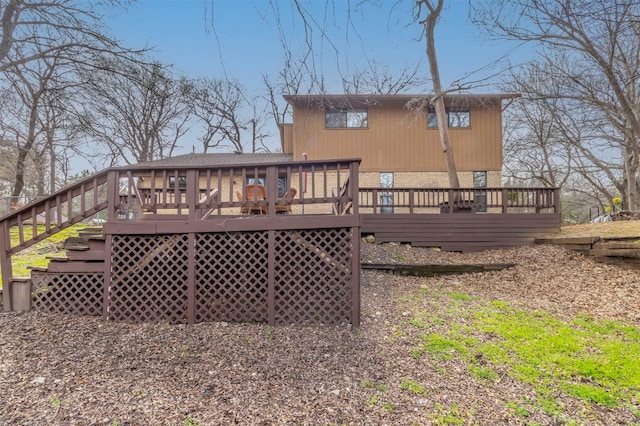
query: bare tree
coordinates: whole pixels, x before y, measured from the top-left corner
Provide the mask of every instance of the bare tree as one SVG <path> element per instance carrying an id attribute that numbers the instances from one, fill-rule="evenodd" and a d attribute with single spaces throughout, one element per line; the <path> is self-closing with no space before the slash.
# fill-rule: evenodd
<path id="1" fill-rule="evenodd" d="M 107 0 L 99 2 L 90 2 L 74 0 L 2 0 L 0 4 L 0 21 L 1 25 L 0 44 L 0 72 L 12 67 L 33 61 L 56 57 L 88 65 L 87 56 L 108 52 L 116 57 L 129 57 L 134 51 L 123 47 L 115 40 L 105 35 L 106 31 L 101 23 L 100 8 L 104 6 L 125 7 L 131 0 Z"/>
<path id="2" fill-rule="evenodd" d="M 242 88 L 238 82 L 220 79 L 201 78 L 186 83 L 185 96 L 188 100 L 191 113 L 205 125 L 204 134 L 199 138 L 205 153 L 211 148 L 220 147 L 230 143 L 233 150 L 239 152 L 244 152 L 242 134 L 249 126 L 242 118 L 242 108 L 248 105 Z M 257 123 L 253 126 L 257 130 Z"/>
<path id="3" fill-rule="evenodd" d="M 550 86 L 555 83 L 546 79 L 546 73 L 540 71 L 538 64 L 530 64 L 519 72 L 513 70 L 504 87 L 507 92 L 520 93 L 522 97 L 515 99 L 504 113 L 505 122 L 504 143 L 504 176 L 520 182 L 534 182 L 535 184 L 553 187 L 561 187 L 568 179 L 572 171 L 572 161 L 575 152 L 567 138 L 568 134 L 581 129 L 568 127 L 569 121 L 566 116 L 568 104 L 563 99 L 540 96 L 540 93 L 548 93 L 554 90 Z M 573 134 L 572 139 L 579 137 Z"/>
<path id="4" fill-rule="evenodd" d="M 305 75 L 303 63 L 293 59 L 290 52 L 285 50 L 286 54 L 286 59 L 282 68 L 275 80 L 267 75 L 263 74 L 263 81 L 266 93 L 264 98 L 271 108 L 271 116 L 277 125 L 283 124 L 292 118 L 291 113 L 290 105 L 282 100 L 282 96 L 290 94 L 300 94 L 302 90 L 303 84 L 307 81 Z M 308 90 L 312 90 L 309 86 Z"/>
<path id="5" fill-rule="evenodd" d="M 22 194 L 25 187 L 25 177 L 29 156 L 34 154 L 38 149 L 38 145 L 42 145 L 47 131 L 55 132 L 55 124 L 47 121 L 43 114 L 44 106 L 47 100 L 47 96 L 56 89 L 59 58 L 54 57 L 39 61 L 6 69 L 3 74 L 9 86 L 7 87 L 2 119 L 0 121 L 0 125 L 6 138 L 14 142 L 14 148 L 16 153 L 14 167 L 14 181 L 11 196 L 18 197 Z M 41 183 L 38 190 L 43 190 L 44 175 L 38 178 Z"/>
<path id="6" fill-rule="evenodd" d="M 594 131 L 581 133 L 586 136 L 574 141 L 582 166 L 589 170 L 597 168 L 611 179 L 611 184 L 622 188 L 624 208 L 636 210 L 640 207 L 640 116 L 638 112 L 640 101 L 637 79 L 640 74 L 640 3 L 636 0 L 586 0 L 578 2 L 566 0 L 492 0 L 474 4 L 473 16 L 476 23 L 483 25 L 487 32 L 496 37 L 538 44 L 541 56 L 550 64 L 546 78 L 556 80 L 562 89 L 546 96 L 574 100 L 580 104 L 579 110 L 591 113 L 578 126 Z M 610 168 L 610 162 L 603 158 L 603 153 L 610 159 L 618 158 L 622 175 Z"/>
<path id="7" fill-rule="evenodd" d="M 363 70 L 357 69 L 352 73 L 350 77 L 343 79 L 343 88 L 345 93 L 352 94 L 397 94 L 402 93 L 414 88 L 421 88 L 427 83 L 428 79 L 419 75 L 419 64 L 413 67 L 406 66 L 401 69 L 399 73 L 395 74 L 390 71 L 388 67 L 384 67 L 371 60 Z"/>
<path id="8" fill-rule="evenodd" d="M 86 89 L 85 108 L 79 113 L 81 127 L 86 134 L 106 147 L 112 164 L 116 164 L 120 159 L 128 164 L 146 162 L 170 156 L 178 146 L 179 138 L 187 132 L 187 123 L 189 116 L 188 107 L 183 98 L 183 84 L 169 76 L 168 70 L 159 63 L 155 63 L 148 67 L 136 64 L 103 60 L 104 72 L 90 71 L 82 73 Z"/>

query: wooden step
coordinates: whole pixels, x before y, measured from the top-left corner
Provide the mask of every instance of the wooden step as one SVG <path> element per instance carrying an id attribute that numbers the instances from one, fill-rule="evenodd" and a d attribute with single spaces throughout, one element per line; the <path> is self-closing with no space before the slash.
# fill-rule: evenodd
<path id="1" fill-rule="evenodd" d="M 66 262 L 53 262 L 49 264 L 45 272 L 58 273 L 100 273 L 104 272 L 105 264 L 104 262 L 81 262 L 70 261 Z"/>
<path id="2" fill-rule="evenodd" d="M 64 241 L 63 246 L 64 249 L 70 249 L 79 248 L 78 249 L 82 247 L 87 246 L 87 242 L 84 238 L 77 236 L 73 236 L 75 237 L 69 237 Z"/>
<path id="3" fill-rule="evenodd" d="M 535 244 L 543 244 L 566 245 L 591 245 L 595 243 L 601 239 L 600 237 L 559 237 L 555 238 L 536 238 L 534 241 Z"/>
<path id="4" fill-rule="evenodd" d="M 68 259 L 74 261 L 101 261 L 105 259 L 105 250 L 90 250 L 67 250 L 66 254 Z"/>
<path id="5" fill-rule="evenodd" d="M 636 247 L 635 249 L 624 248 L 616 249 L 610 248 L 602 249 L 593 249 L 590 251 L 590 255 L 596 257 L 615 257 L 636 258 L 640 258 L 640 248 Z"/>
<path id="6" fill-rule="evenodd" d="M 89 250 L 104 250 L 105 246 L 105 241 L 104 237 L 100 237 L 102 238 L 92 238 L 88 240 L 88 246 Z"/>
<path id="7" fill-rule="evenodd" d="M 593 249 L 603 250 L 614 249 L 640 249 L 640 244 L 633 242 L 628 242 L 616 240 L 614 241 L 601 241 L 593 245 Z"/>

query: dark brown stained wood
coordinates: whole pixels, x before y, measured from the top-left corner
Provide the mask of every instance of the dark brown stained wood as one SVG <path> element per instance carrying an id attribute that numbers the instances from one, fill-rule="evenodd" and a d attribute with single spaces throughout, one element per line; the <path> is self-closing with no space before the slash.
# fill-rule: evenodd
<path id="1" fill-rule="evenodd" d="M 540 234 L 560 231 L 560 214 L 547 213 L 542 214 L 436 214 L 414 215 L 396 214 L 362 215 L 362 234 L 374 234 L 376 242 L 398 242 L 409 243 L 416 246 L 437 247 L 452 251 L 476 251 L 491 248 L 510 247 L 529 244 Z"/>
<path id="2" fill-rule="evenodd" d="M 67 250 L 66 255 L 69 260 L 76 261 L 103 260 L 105 259 L 105 250 L 91 250 L 88 249 L 84 250 Z"/>
<path id="3" fill-rule="evenodd" d="M 105 266 L 104 262 L 74 262 L 71 261 L 67 262 L 50 262 L 48 267 L 44 269 L 48 272 L 52 272 L 77 273 L 88 273 L 92 272 L 99 273 L 104 271 Z"/>
<path id="4" fill-rule="evenodd" d="M 252 321 L 289 324 L 359 324 L 360 233 L 375 234 L 376 241 L 403 242 L 455 251 L 472 251 L 531 244 L 538 234 L 559 231 L 560 219 L 557 188 L 527 188 L 526 205 L 513 210 L 507 188 L 495 188 L 491 213 L 359 214 L 364 193 L 378 197 L 382 188 L 359 189 L 359 159 L 211 167 L 176 166 L 169 169 L 142 167 L 111 169 L 75 186 L 0 219 L 0 264 L 7 294 L 11 292 L 11 255 L 52 234 L 105 209 L 107 218 L 102 230 L 92 229 L 76 241 L 68 241 L 67 259 L 52 259 L 47 269 L 34 267 L 31 277 L 36 289 L 34 305 L 55 312 L 101 314 L 108 320 L 190 323 L 204 321 Z M 267 200 L 243 200 L 245 206 L 262 205 L 261 214 L 243 215 L 234 192 L 245 190 L 249 179 L 264 179 Z M 437 208 L 444 197 L 441 188 L 405 188 L 407 211 L 431 203 Z M 277 214 L 281 177 L 292 188 L 298 188 L 297 196 L 291 199 L 291 214 Z M 25 224 L 47 211 L 45 233 Z M 18 229 L 19 244 L 9 246 L 9 228 Z M 552 213 L 540 213 L 542 203 L 551 204 Z M 442 196 L 437 201 L 425 200 L 428 194 Z M 102 196 L 94 202 L 89 196 L 99 192 Z M 369 211 L 375 211 L 375 202 L 370 202 Z M 72 218 L 63 223 L 60 215 Z M 404 190 L 393 188 L 396 196 Z M 447 198 L 455 192 L 445 190 Z M 6 299 L 2 305 L 11 310 Z"/>
<path id="5" fill-rule="evenodd" d="M 427 265 L 421 264 L 391 264 L 369 263 L 364 263 L 360 266 L 364 269 L 368 269 L 390 271 L 394 274 L 401 275 L 431 277 L 441 275 L 469 273 L 475 273 L 499 270 L 515 266 L 515 264 L 488 264 L 484 265 L 474 264 L 431 264 Z"/>

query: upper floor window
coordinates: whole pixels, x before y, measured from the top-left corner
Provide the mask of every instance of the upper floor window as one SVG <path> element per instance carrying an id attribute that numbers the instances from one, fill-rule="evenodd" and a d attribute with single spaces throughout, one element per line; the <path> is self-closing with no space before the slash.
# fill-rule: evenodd
<path id="1" fill-rule="evenodd" d="M 447 115 L 448 124 L 449 128 L 470 128 L 470 113 L 469 109 L 446 109 Z M 437 119 L 435 111 L 430 110 L 428 113 L 428 128 L 438 128 Z"/>
<path id="2" fill-rule="evenodd" d="M 325 112 L 325 124 L 326 128 L 368 128 L 368 111 L 365 109 L 332 109 Z"/>

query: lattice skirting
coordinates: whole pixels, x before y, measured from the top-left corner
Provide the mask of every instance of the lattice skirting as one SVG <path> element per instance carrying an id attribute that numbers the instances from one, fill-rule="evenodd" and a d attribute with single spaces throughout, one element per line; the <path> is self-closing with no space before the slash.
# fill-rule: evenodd
<path id="1" fill-rule="evenodd" d="M 35 288 L 32 299 L 34 308 L 54 312 L 90 315 L 106 314 L 107 319 L 120 321 L 186 323 L 209 321 L 266 322 L 273 324 L 322 324 L 329 325 L 358 323 L 358 303 L 359 271 L 353 272 L 354 249 L 352 228 L 334 229 L 290 230 L 223 233 L 144 235 L 117 235 L 112 237 L 106 305 L 104 310 L 104 278 L 102 274 L 32 272 L 32 281 Z"/>
<path id="2" fill-rule="evenodd" d="M 336 324 L 352 322 L 354 304 L 352 287 L 354 274 L 352 270 L 353 250 L 352 229 L 321 229 L 300 231 L 271 231 L 195 234 L 192 243 L 188 234 L 141 236 L 113 236 L 108 314 L 110 319 L 136 321 L 167 321 L 173 323 L 212 321 L 263 322 L 292 324 Z M 191 244 L 193 244 L 193 262 L 188 261 Z M 189 287 L 189 276 L 193 276 L 193 291 Z"/>
<path id="3" fill-rule="evenodd" d="M 90 315 L 95 316 L 102 315 L 104 278 L 102 273 L 49 273 L 32 271 L 31 275 L 32 287 L 32 308 L 36 310 L 67 314 Z"/>

